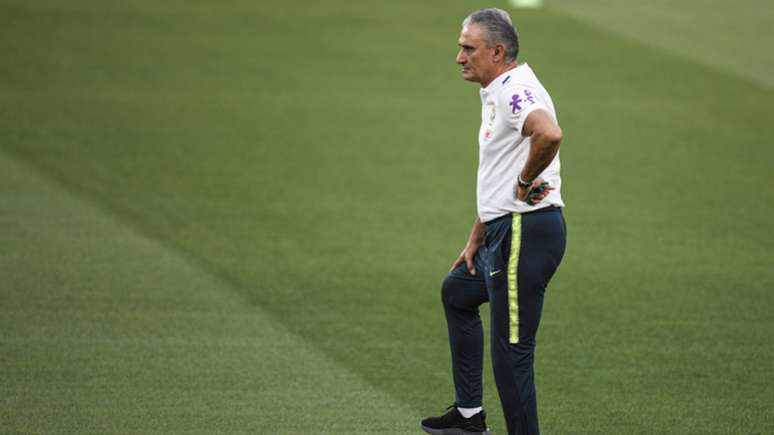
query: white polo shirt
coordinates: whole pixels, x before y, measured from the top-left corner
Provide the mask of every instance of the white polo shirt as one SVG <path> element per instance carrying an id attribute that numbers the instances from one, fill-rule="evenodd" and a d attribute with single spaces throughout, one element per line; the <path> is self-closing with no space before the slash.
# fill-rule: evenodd
<path id="1" fill-rule="evenodd" d="M 477 184 L 477 204 L 479 217 L 482 222 L 488 222 L 506 214 L 514 212 L 523 213 L 550 206 L 564 207 L 560 192 L 561 186 L 559 153 L 540 175 L 555 189 L 549 195 L 537 204 L 531 206 L 516 198 L 517 180 L 528 158 L 531 138 L 522 136 L 521 131 L 527 116 L 535 110 L 540 109 L 545 111 L 558 123 L 552 100 L 529 66 L 525 63 L 504 73 L 491 82 L 487 87 L 480 90 L 482 105 L 482 122 L 479 134 L 480 151 Z"/>

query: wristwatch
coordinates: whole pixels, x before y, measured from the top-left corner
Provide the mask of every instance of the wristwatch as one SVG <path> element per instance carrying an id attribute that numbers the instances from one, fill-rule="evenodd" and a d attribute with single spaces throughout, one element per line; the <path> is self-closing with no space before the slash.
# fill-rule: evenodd
<path id="1" fill-rule="evenodd" d="M 534 180 L 528 181 L 523 180 L 521 177 L 521 175 L 518 175 L 517 179 L 519 188 L 520 187 L 527 188 L 531 186 Z"/>

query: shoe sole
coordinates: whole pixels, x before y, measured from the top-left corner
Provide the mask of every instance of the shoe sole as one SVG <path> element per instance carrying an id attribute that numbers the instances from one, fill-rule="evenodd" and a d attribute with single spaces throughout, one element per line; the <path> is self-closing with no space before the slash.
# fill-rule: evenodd
<path id="1" fill-rule="evenodd" d="M 421 425 L 422 430 L 432 435 L 491 435 L 491 432 L 488 430 L 481 432 L 476 432 L 466 431 L 462 429 L 457 428 L 441 429 L 432 429 L 425 426 Z"/>

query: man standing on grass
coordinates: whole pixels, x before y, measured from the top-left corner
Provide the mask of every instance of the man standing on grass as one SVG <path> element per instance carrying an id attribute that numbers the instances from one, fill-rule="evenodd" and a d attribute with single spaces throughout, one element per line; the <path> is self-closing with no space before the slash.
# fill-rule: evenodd
<path id="1" fill-rule="evenodd" d="M 559 146 L 562 137 L 551 98 L 528 65 L 518 63 L 518 38 L 509 15 L 501 9 L 480 9 L 463 20 L 456 61 L 462 68 L 463 79 L 481 84 L 482 117 L 479 138 L 480 147 L 477 186 L 477 205 L 478 213 L 468 241 L 443 283 L 442 296 L 448 326 L 456 400 L 445 415 L 423 419 L 422 428 L 428 433 L 437 435 L 488 434 L 482 403 L 483 333 L 478 307 L 487 301 L 491 303 L 491 347 L 494 375 L 509 434 L 530 435 L 539 433 L 533 369 L 535 340 L 541 314 L 545 289 L 561 260 L 565 249 L 565 226 L 562 211 Z"/>

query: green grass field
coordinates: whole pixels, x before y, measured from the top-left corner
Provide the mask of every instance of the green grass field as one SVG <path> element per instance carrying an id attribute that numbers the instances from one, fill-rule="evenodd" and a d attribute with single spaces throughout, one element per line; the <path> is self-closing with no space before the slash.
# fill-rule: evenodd
<path id="1" fill-rule="evenodd" d="M 483 4 L 475 1 L 396 2 L 166 1 L 0 1 L 0 433 L 417 434 L 420 417 L 440 412 L 454 400 L 439 283 L 466 239 L 474 215 L 479 103 L 477 85 L 463 82 L 454 61 L 460 19 Z M 542 430 L 547 434 L 774 434 L 774 80 L 774 4 L 762 0 L 653 2 L 548 0 L 545 9 L 512 11 L 523 41 L 521 59 L 530 63 L 554 97 L 564 134 L 562 157 L 569 250 L 548 291 L 537 351 L 537 377 Z M 506 433 L 487 361 L 485 400 L 494 434 Z"/>

